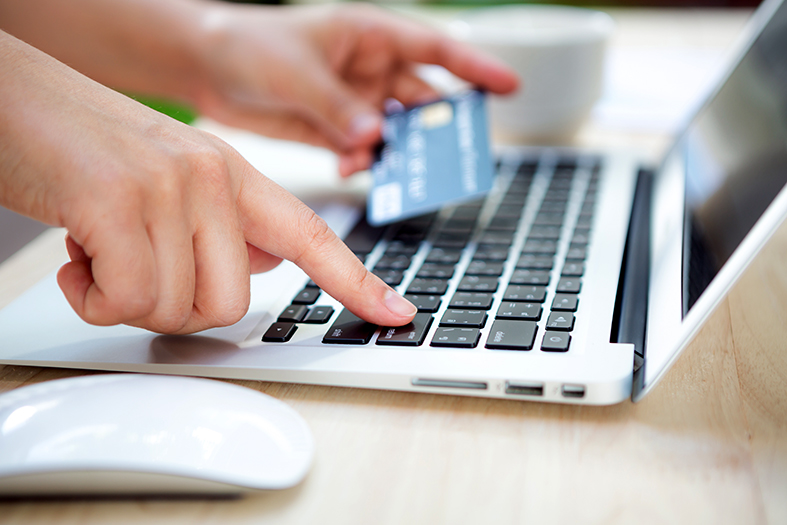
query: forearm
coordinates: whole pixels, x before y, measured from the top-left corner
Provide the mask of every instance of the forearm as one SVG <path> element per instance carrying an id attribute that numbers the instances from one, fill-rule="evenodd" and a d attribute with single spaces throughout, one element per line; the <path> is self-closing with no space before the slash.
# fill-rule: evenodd
<path id="1" fill-rule="evenodd" d="M 206 22 L 206 10 L 213 4 L 204 0 L 0 0 L 0 28 L 45 52 L 92 78 L 113 88 L 135 92 L 193 100 L 202 82 L 199 62 L 202 31 Z"/>

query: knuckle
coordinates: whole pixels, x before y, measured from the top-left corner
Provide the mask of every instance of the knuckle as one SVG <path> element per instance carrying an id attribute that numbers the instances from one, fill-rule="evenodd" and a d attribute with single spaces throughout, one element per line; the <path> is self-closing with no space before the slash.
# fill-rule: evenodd
<path id="1" fill-rule="evenodd" d="M 302 252 L 298 259 L 300 260 L 306 251 L 319 252 L 323 252 L 336 238 L 335 234 L 330 228 L 325 220 L 309 209 L 304 206 L 299 223 L 299 229 L 303 234 L 304 244 Z"/>

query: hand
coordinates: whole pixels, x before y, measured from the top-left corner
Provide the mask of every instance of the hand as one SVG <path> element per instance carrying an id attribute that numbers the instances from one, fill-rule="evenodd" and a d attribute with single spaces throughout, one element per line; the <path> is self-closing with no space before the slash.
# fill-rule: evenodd
<path id="1" fill-rule="evenodd" d="M 124 323 L 166 333 L 186 333 L 234 323 L 244 315 L 249 305 L 249 272 L 271 269 L 283 258 L 292 260 L 311 276 L 318 285 L 359 316 L 379 325 L 405 325 L 415 315 L 415 308 L 367 270 L 347 248 L 310 209 L 250 166 L 240 155 L 214 136 L 178 123 L 96 83 L 20 41 L 0 31 L 0 204 L 69 231 L 67 246 L 72 260 L 61 268 L 57 279 L 72 308 L 87 322 L 102 325 Z"/>
<path id="2" fill-rule="evenodd" d="M 198 40 L 203 47 L 196 55 L 201 58 L 205 77 L 196 96 L 196 104 L 201 112 L 222 122 L 277 137 L 296 140 L 330 148 L 340 154 L 340 173 L 345 176 L 370 166 L 373 147 L 379 142 L 383 102 L 392 97 L 406 105 L 427 101 L 437 97 L 437 93 L 415 74 L 414 67 L 420 63 L 438 64 L 471 83 L 497 93 L 507 93 L 517 88 L 518 78 L 507 66 L 441 34 L 437 31 L 371 6 L 359 4 L 325 7 L 266 8 L 214 3 L 202 13 L 205 34 Z"/>

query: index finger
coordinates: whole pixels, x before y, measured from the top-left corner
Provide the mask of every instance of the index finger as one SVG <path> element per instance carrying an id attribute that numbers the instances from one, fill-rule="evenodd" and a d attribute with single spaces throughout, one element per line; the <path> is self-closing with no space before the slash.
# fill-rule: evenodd
<path id="1" fill-rule="evenodd" d="M 298 199 L 246 164 L 243 184 L 238 197 L 242 226 L 247 242 L 271 254 L 292 261 L 307 273 L 321 289 L 339 301 L 354 314 L 372 323 L 385 326 L 401 326 L 410 322 L 417 311 L 415 307 L 368 270 L 321 218 Z"/>
<path id="2" fill-rule="evenodd" d="M 497 58 L 482 52 L 465 43 L 455 40 L 435 29 L 401 18 L 387 17 L 382 21 L 403 60 L 427 64 L 440 65 L 464 80 L 493 92 L 503 94 L 514 91 L 519 85 L 519 78 L 511 68 Z"/>

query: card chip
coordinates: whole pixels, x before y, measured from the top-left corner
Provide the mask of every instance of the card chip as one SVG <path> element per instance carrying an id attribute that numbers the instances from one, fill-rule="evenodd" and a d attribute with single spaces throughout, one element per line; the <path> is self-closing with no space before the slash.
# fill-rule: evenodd
<path id="1" fill-rule="evenodd" d="M 420 115 L 421 124 L 424 129 L 431 129 L 441 127 L 450 123 L 453 119 L 453 105 L 444 101 L 442 102 L 438 102 L 421 108 Z"/>

